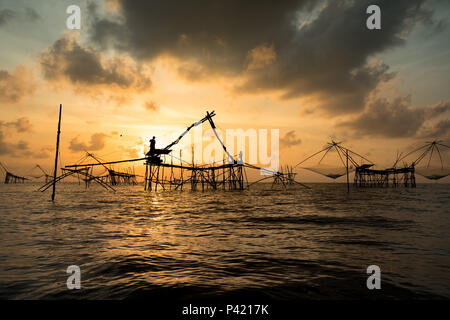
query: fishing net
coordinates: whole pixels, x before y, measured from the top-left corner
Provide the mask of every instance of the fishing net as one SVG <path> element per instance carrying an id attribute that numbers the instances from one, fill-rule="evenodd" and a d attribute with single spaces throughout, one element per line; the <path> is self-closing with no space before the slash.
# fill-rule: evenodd
<path id="1" fill-rule="evenodd" d="M 332 167 L 321 165 L 316 165 L 318 166 L 308 167 L 304 167 L 302 168 L 319 174 L 332 179 L 336 179 L 342 176 L 346 175 L 347 171 L 345 167 Z M 353 166 L 349 166 L 349 172 L 353 172 L 354 170 Z"/>
<path id="2" fill-rule="evenodd" d="M 424 177 L 431 180 L 438 180 L 450 175 L 450 168 L 448 167 L 423 167 L 421 168 L 415 168 L 415 172 Z"/>

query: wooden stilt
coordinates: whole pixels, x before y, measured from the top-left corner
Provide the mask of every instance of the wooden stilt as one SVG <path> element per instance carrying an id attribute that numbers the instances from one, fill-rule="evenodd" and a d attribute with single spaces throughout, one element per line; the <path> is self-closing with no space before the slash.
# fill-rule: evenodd
<path id="1" fill-rule="evenodd" d="M 350 192 L 349 175 L 349 157 L 348 150 L 346 150 L 346 167 L 347 183 L 347 191 Z"/>
<path id="2" fill-rule="evenodd" d="M 56 150 L 55 157 L 54 172 L 53 179 L 52 196 L 52 200 L 53 202 L 55 198 L 56 188 L 56 179 L 57 175 L 58 157 L 59 152 L 60 134 L 61 118 L 62 108 L 62 104 L 60 104 L 59 113 L 58 129 L 57 134 Z"/>

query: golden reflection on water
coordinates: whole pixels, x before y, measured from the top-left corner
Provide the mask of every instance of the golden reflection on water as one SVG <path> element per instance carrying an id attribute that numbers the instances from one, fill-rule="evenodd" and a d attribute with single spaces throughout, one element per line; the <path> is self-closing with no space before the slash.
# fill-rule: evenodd
<path id="1" fill-rule="evenodd" d="M 316 185 L 311 191 L 301 189 L 275 193 L 265 188 L 242 192 L 208 192 L 172 191 L 144 192 L 142 186 L 119 187 L 117 193 L 109 193 L 97 188 L 86 190 L 77 185 L 61 185 L 55 205 L 45 199 L 49 195 L 35 192 L 32 186 L 1 186 L 0 205 L 4 214 L 1 222 L 0 235 L 2 241 L 0 274 L 5 281 L 25 283 L 23 289 L 10 289 L 9 294 L 35 298 L 63 291 L 66 265 L 77 264 L 83 271 L 83 287 L 105 297 L 114 293 L 127 294 L 138 288 L 193 286 L 214 288 L 223 292 L 243 288 L 273 288 L 281 286 L 293 286 L 285 292 L 296 295 L 295 286 L 317 286 L 316 281 L 347 281 L 344 277 L 365 276 L 365 266 L 378 263 L 390 274 L 386 277 L 394 284 L 398 281 L 405 287 L 404 273 L 411 274 L 410 288 L 422 287 L 431 292 L 447 295 L 450 282 L 447 266 L 438 261 L 449 258 L 446 236 L 450 227 L 448 215 L 443 215 L 442 208 L 449 205 L 449 188 L 444 186 L 420 186 L 415 190 L 371 190 L 355 191 L 349 195 L 338 184 Z M 97 288 L 109 287 L 108 294 Z M 436 239 L 430 243 L 429 235 L 435 235 Z"/>

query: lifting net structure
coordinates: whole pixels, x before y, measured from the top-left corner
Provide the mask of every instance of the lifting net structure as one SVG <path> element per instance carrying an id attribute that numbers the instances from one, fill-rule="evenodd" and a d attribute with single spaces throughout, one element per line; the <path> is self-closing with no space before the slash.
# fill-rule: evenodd
<path id="1" fill-rule="evenodd" d="M 370 166 L 374 164 L 369 160 L 355 152 L 341 145 L 341 142 L 336 142 L 332 140 L 321 150 L 313 154 L 297 164 L 294 168 L 303 164 L 307 163 L 308 160 L 315 159 L 320 159 L 315 165 L 303 166 L 301 168 L 335 180 L 343 176 L 347 175 L 347 170 L 349 174 L 357 169 L 356 168 L 365 162 Z M 326 157 L 330 157 L 331 154 L 335 154 L 337 158 L 334 162 L 338 164 L 329 165 L 323 162 Z"/>
<path id="2" fill-rule="evenodd" d="M 414 150 L 399 158 L 396 163 L 398 162 L 407 160 L 413 156 L 419 156 L 410 163 L 415 168 L 415 172 L 424 177 L 431 180 L 439 180 L 450 175 L 450 168 L 449 155 L 450 147 L 441 141 L 430 141 L 432 142 L 427 142 L 422 146 Z"/>
<path id="3" fill-rule="evenodd" d="M 303 169 L 320 174 L 324 176 L 335 180 L 336 179 L 346 175 L 347 172 L 346 167 L 333 167 L 325 165 L 316 165 L 318 166 L 304 167 L 303 168 Z M 352 165 L 350 169 L 349 167 L 349 172 L 355 171 Z"/>

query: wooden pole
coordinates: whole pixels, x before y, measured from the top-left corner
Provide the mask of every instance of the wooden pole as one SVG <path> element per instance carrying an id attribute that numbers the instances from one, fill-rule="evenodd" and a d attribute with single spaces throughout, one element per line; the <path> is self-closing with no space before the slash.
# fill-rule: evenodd
<path id="1" fill-rule="evenodd" d="M 182 151 L 180 148 L 180 167 L 181 165 L 180 172 L 180 181 L 181 185 L 180 186 L 182 191 L 183 189 L 183 175 L 182 160 Z"/>
<path id="2" fill-rule="evenodd" d="M 155 191 L 157 191 L 157 189 L 159 181 L 159 176 L 160 166 L 158 163 L 155 170 L 157 171 L 157 172 L 155 184 Z"/>
<path id="3" fill-rule="evenodd" d="M 348 150 L 346 150 L 346 166 L 347 182 L 347 191 L 350 192 L 349 177 L 349 169 L 348 158 L 349 160 Z"/>
<path id="4" fill-rule="evenodd" d="M 60 134 L 61 118 L 62 108 L 62 104 L 60 104 L 59 115 L 58 127 L 57 136 L 56 148 L 55 161 L 54 170 L 53 185 L 52 196 L 52 200 L 53 202 L 55 198 L 56 186 L 57 168 L 58 162 L 59 146 L 60 140 Z"/>
<path id="5" fill-rule="evenodd" d="M 150 161 L 149 168 L 149 174 L 148 185 L 147 189 L 150 191 L 152 191 L 152 184 L 153 174 L 153 170 L 151 162 Z"/>
<path id="6" fill-rule="evenodd" d="M 148 172 L 148 168 L 149 166 L 147 162 L 145 165 L 146 168 L 145 169 L 144 185 L 144 189 L 145 191 L 147 190 L 147 186 Z"/>

